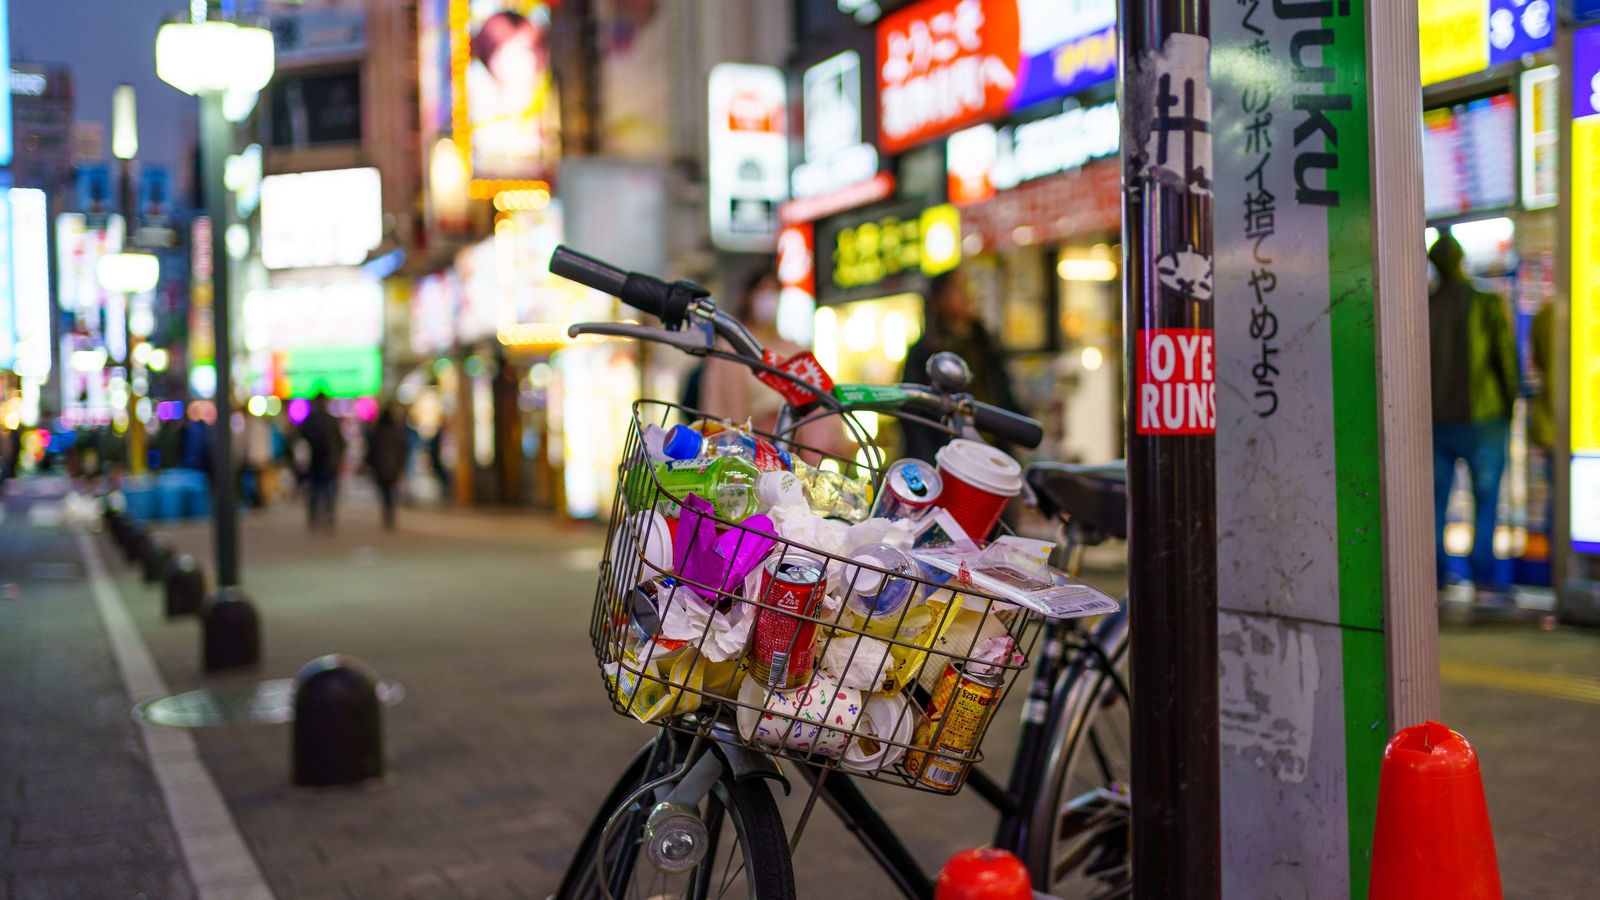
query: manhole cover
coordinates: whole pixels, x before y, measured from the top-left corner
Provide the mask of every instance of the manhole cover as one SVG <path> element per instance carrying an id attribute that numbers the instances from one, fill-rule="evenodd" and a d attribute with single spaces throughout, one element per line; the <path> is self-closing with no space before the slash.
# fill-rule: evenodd
<path id="1" fill-rule="evenodd" d="M 294 679 L 274 679 L 259 682 L 202 689 L 161 698 L 136 706 L 133 712 L 136 719 L 156 725 L 191 728 L 251 724 L 283 724 L 293 719 Z M 405 690 L 398 682 L 381 681 L 376 690 L 383 706 L 395 706 L 404 699 Z"/>

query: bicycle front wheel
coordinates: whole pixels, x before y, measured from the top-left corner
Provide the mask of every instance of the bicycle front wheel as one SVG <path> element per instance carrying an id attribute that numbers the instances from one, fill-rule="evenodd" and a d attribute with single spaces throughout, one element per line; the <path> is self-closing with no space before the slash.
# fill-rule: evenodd
<path id="1" fill-rule="evenodd" d="M 659 843 L 652 849 L 651 812 L 659 799 L 655 790 L 630 801 L 640 787 L 676 770 L 683 762 L 687 739 L 666 731 L 640 752 L 599 808 L 555 896 L 559 900 L 639 900 L 747 898 L 751 900 L 792 900 L 796 897 L 789 850 L 779 810 L 766 783 L 756 778 L 739 780 L 725 769 L 693 811 L 704 825 L 708 845 L 699 864 L 683 871 L 668 871 L 655 864 L 661 850 Z"/>

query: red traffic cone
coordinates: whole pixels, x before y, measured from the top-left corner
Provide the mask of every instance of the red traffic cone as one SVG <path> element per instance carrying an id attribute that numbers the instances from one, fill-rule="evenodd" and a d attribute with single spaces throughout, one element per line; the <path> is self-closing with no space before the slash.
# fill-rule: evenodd
<path id="1" fill-rule="evenodd" d="M 1370 900 L 1500 900 L 1502 896 L 1495 849 L 1477 756 L 1463 736 L 1436 722 L 1431 721 L 1402 730 L 1386 745 L 1381 772 L 1369 894 Z"/>
<path id="2" fill-rule="evenodd" d="M 1026 868 L 1019 858 L 1007 851 L 993 848 L 974 848 L 959 852 L 950 858 L 940 872 L 936 885 L 935 900 L 1032 900 L 1034 895 Z"/>

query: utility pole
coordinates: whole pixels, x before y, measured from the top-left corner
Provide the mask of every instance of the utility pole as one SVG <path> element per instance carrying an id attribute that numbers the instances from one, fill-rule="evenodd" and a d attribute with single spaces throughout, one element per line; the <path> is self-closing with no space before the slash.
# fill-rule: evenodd
<path id="1" fill-rule="evenodd" d="M 1125 359 L 1133 381 L 1127 418 L 1131 635 L 1132 853 L 1133 881 L 1139 898 L 1214 898 L 1220 896 L 1220 836 L 1218 766 L 1217 579 L 1215 468 L 1215 362 L 1213 332 L 1213 169 L 1209 72 L 1209 3 L 1205 0 L 1121 0 L 1120 17 L 1124 195 Z"/>

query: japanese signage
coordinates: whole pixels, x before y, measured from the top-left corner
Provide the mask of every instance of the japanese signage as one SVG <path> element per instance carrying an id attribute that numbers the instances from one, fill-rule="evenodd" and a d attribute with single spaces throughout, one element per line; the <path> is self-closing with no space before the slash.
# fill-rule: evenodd
<path id="1" fill-rule="evenodd" d="M 920 277 L 937 275 L 955 268 L 961 259 L 960 215 L 956 208 L 948 204 L 927 209 L 911 207 L 854 218 L 846 222 L 831 222 L 817 228 L 818 273 L 826 273 L 824 282 L 818 285 L 819 293 L 833 297 L 867 297 L 878 291 L 910 289 Z"/>
<path id="2" fill-rule="evenodd" d="M 714 243 L 725 250 L 770 251 L 777 236 L 777 207 L 788 195 L 786 107 L 787 88 L 783 73 L 775 67 L 730 63 L 715 65 L 709 78 L 709 132 L 708 181 L 711 234 Z"/>
<path id="3" fill-rule="evenodd" d="M 1423 120 L 1424 182 L 1425 211 L 1429 217 L 1458 215 L 1477 210 L 1505 208 L 1516 203 L 1517 167 L 1515 158 L 1517 119 L 1516 105 L 1510 94 L 1499 94 L 1452 107 L 1426 110 Z"/>
<path id="4" fill-rule="evenodd" d="M 847 50 L 807 68 L 802 77 L 803 123 L 803 158 L 795 166 L 791 176 L 793 197 L 808 198 L 835 192 L 869 180 L 879 172 L 879 158 L 876 148 L 863 140 L 862 65 L 860 54 L 853 50 Z"/>
<path id="5" fill-rule="evenodd" d="M 1056 243 L 1076 237 L 1115 235 L 1121 226 L 1121 172 L 1114 162 L 1107 160 L 1064 174 L 1027 182 L 982 202 L 962 208 L 963 241 L 971 241 L 984 250 L 1003 250 L 1019 246 Z"/>
<path id="6" fill-rule="evenodd" d="M 1555 4 L 1550 0 L 1418 0 L 1421 82 L 1426 85 L 1449 80 L 1550 48 L 1553 42 L 1556 22 Z"/>
<path id="7" fill-rule="evenodd" d="M 998 190 L 1008 190 L 1024 182 L 1075 169 L 1088 161 L 1116 154 L 1120 128 L 1116 103 L 1108 102 L 1095 106 L 1070 108 L 1042 118 L 1005 126 L 980 125 L 952 134 L 947 143 L 948 196 L 955 204 L 966 205 L 988 199 Z"/>
<path id="8" fill-rule="evenodd" d="M 48 218 L 46 194 L 39 189 L 13 188 L 8 193 L 11 210 L 15 333 L 15 370 L 21 377 L 42 379 L 48 375 L 51 367 L 51 304 L 49 291 Z"/>
<path id="9" fill-rule="evenodd" d="M 1574 32 L 1572 53 L 1574 81 L 1572 135 L 1571 238 L 1572 246 L 1570 348 L 1571 382 L 1571 538 L 1575 551 L 1600 554 L 1600 339 L 1600 254 L 1595 251 L 1600 245 L 1600 96 L 1590 87 L 1600 83 L 1600 27 L 1591 27 Z"/>
<path id="10" fill-rule="evenodd" d="M 1366 897 L 1378 765 L 1389 729 L 1386 674 L 1383 490 L 1378 401 L 1368 95 L 1369 9 L 1386 18 L 1385 5 L 1313 0 L 1243 0 L 1212 5 L 1216 209 L 1215 308 L 1219 640 L 1221 773 L 1223 794 L 1223 895 L 1304 895 L 1310 883 L 1319 897 Z"/>
<path id="11" fill-rule="evenodd" d="M 967 125 L 999 117 L 1022 106 L 1071 93 L 1114 76 L 1117 51 L 1114 0 L 1071 0 L 1066 4 L 1041 0 L 925 0 L 882 19 L 877 30 L 880 146 L 894 154 Z"/>
<path id="12" fill-rule="evenodd" d="M 1531 210 L 1553 206 L 1559 201 L 1560 106 L 1559 101 L 1559 74 L 1556 66 L 1546 66 L 1525 71 L 1521 75 L 1520 129 L 1521 194 L 1524 207 Z"/>

